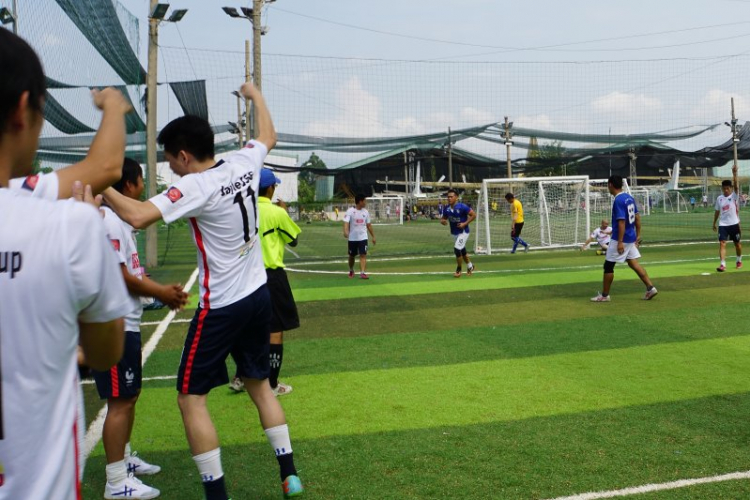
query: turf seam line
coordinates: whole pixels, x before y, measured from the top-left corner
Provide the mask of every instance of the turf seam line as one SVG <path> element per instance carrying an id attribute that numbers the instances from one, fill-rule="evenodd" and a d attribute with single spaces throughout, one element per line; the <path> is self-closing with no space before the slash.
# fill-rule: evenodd
<path id="1" fill-rule="evenodd" d="M 750 479 L 750 471 L 745 471 L 700 478 L 686 479 L 662 483 L 655 483 L 615 490 L 585 493 L 569 496 L 555 498 L 552 500 L 595 500 L 605 498 L 609 498 L 636 495 L 657 491 L 669 490 L 710 483 L 735 480 Z"/>
<path id="2" fill-rule="evenodd" d="M 85 471 L 85 463 L 90 454 L 101 438 L 103 429 L 104 422 L 107 412 L 107 407 L 105 403 L 102 407 L 95 418 L 88 427 L 84 440 L 84 446 L 82 452 L 82 463 Z M 142 358 L 142 365 L 143 367 L 151 355 L 177 313 L 178 312 L 170 310 L 156 329 L 143 349 Z M 198 267 L 193 272 L 185 285 L 184 289 L 190 290 L 197 279 L 198 275 Z"/>

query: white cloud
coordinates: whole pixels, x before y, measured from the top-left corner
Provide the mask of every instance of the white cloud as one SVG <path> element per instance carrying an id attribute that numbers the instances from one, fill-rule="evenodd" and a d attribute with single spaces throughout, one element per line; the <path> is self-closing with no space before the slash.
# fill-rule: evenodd
<path id="1" fill-rule="evenodd" d="M 650 113 L 661 110 L 663 104 L 659 99 L 646 96 L 642 94 L 629 94 L 616 91 L 600 97 L 594 100 L 591 105 L 593 109 L 596 113 L 615 115 L 620 117 L 629 118 L 637 115 L 641 116 L 645 113 Z"/>
<path id="2" fill-rule="evenodd" d="M 461 121 L 475 125 L 483 125 L 497 121 L 497 117 L 488 112 L 471 107 L 466 107 L 460 110 L 460 115 Z"/>
<path id="3" fill-rule="evenodd" d="M 360 79 L 354 76 L 337 89 L 335 95 L 335 104 L 341 109 L 332 119 L 310 122 L 305 128 L 304 134 L 322 136 L 355 137 L 377 137 L 385 135 L 384 126 L 382 122 L 382 104 L 378 98 L 363 88 Z"/>
<path id="4" fill-rule="evenodd" d="M 548 115 L 542 114 L 543 115 L 527 116 L 520 116 L 514 120 L 514 125 L 521 127 L 534 129 L 547 130 L 551 130 L 551 120 Z"/>
<path id="5" fill-rule="evenodd" d="M 691 111 L 691 118 L 695 121 L 701 123 L 713 123 L 717 122 L 730 121 L 731 117 L 731 99 L 734 98 L 735 115 L 741 122 L 748 118 L 748 113 L 750 113 L 750 101 L 743 95 L 719 89 L 714 89 L 708 91 L 701 99 L 694 104 Z"/>

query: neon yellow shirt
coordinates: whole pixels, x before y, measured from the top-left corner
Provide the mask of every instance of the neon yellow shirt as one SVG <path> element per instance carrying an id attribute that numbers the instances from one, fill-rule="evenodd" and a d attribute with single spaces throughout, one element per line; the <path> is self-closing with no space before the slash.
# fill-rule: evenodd
<path id="1" fill-rule="evenodd" d="M 259 230 L 264 264 L 266 268 L 275 269 L 284 267 L 284 255 L 285 245 L 296 239 L 301 231 L 284 209 L 273 204 L 268 197 L 258 196 Z"/>
<path id="2" fill-rule="evenodd" d="M 511 205 L 511 214 L 512 216 L 516 215 L 515 223 L 524 223 L 524 216 L 523 207 L 521 203 L 518 199 L 514 199 L 513 203 Z"/>

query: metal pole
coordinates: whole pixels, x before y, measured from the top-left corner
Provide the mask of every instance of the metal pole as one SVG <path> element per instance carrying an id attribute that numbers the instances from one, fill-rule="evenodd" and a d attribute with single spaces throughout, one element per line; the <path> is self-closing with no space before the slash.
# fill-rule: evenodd
<path id="1" fill-rule="evenodd" d="M 253 131 L 252 122 L 252 116 L 254 113 L 251 114 L 250 100 L 246 98 L 245 100 L 246 120 L 246 127 L 245 136 L 248 141 L 253 138 L 252 129 Z M 251 81 L 250 74 L 250 44 L 249 40 L 245 40 L 245 74 L 246 82 Z"/>
<path id="2" fill-rule="evenodd" d="M 237 111 L 237 115 L 238 115 L 237 119 L 238 139 L 239 147 L 242 148 L 244 143 L 243 138 L 243 130 L 241 121 L 242 121 L 241 101 L 241 97 L 239 93 L 236 93 Z"/>
<path id="3" fill-rule="evenodd" d="M 452 150 L 452 141 L 451 130 L 449 126 L 448 131 L 448 170 L 449 188 L 452 188 L 453 178 Z"/>
<path id="4" fill-rule="evenodd" d="M 14 20 L 13 21 L 13 32 L 16 36 L 18 33 L 18 15 L 17 0 L 13 0 L 12 5 L 12 11 Z"/>
<path id="5" fill-rule="evenodd" d="M 158 41 L 158 26 L 159 20 L 149 18 L 149 34 L 146 113 L 147 113 L 146 147 L 147 175 L 147 193 L 149 197 L 156 195 L 157 187 L 157 176 L 156 165 L 157 161 L 156 142 L 157 108 L 157 63 Z M 146 229 L 146 267 L 154 267 L 158 265 L 157 225 L 153 224 Z M 159 0 L 150 0 L 150 13 L 154 9 Z"/>
<path id="6" fill-rule="evenodd" d="M 731 123 L 732 127 L 733 147 L 733 180 L 737 178 L 737 197 L 741 194 L 737 172 L 738 172 L 738 152 L 737 147 L 739 140 L 737 128 L 737 123 L 738 121 L 735 116 L 734 101 L 731 97 L 731 112 L 732 116 Z"/>
<path id="7" fill-rule="evenodd" d="M 261 11 L 263 6 L 264 0 L 253 0 L 253 17 L 252 21 L 253 27 L 253 81 L 256 88 L 262 92 L 261 53 Z M 259 126 L 257 114 L 254 113 L 254 129 L 257 134 L 258 126 Z"/>
<path id="8" fill-rule="evenodd" d="M 630 148 L 628 155 L 629 159 L 629 163 L 630 187 L 636 187 L 637 185 L 636 158 L 637 159 L 634 148 Z"/>
<path id="9" fill-rule="evenodd" d="M 509 129 L 509 120 L 506 115 L 504 125 L 504 134 L 506 150 L 507 166 L 507 176 L 510 180 L 512 177 L 512 173 L 511 160 L 510 149 L 512 144 L 511 140 L 511 135 Z"/>

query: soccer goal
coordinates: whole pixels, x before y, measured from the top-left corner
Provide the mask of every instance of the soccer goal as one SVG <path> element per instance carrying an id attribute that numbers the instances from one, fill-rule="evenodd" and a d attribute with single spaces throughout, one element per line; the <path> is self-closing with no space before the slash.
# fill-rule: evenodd
<path id="1" fill-rule="evenodd" d="M 399 225 L 403 224 L 404 212 L 404 197 L 397 195 L 377 195 L 366 198 L 366 205 L 371 217 L 372 224 L 383 225 L 390 224 L 395 225 Z"/>
<path id="2" fill-rule="evenodd" d="M 588 237 L 590 225 L 589 176 L 565 176 L 553 177 L 487 179 L 483 181 L 478 202 L 477 235 L 475 242 L 475 252 L 488 254 L 509 249 L 513 242 L 510 236 L 511 222 L 509 205 L 505 199 L 506 193 L 512 193 L 524 206 L 524 225 L 521 237 L 533 247 L 544 247 L 549 248 L 581 245 Z"/>

